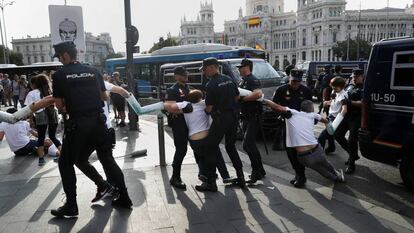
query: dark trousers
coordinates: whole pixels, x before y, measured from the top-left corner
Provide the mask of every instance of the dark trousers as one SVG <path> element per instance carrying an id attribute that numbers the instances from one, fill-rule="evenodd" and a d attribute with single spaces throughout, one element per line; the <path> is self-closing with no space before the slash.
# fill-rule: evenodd
<path id="1" fill-rule="evenodd" d="M 207 172 L 207 177 L 210 182 L 215 182 L 215 171 L 217 164 L 217 156 L 215 156 L 215 152 L 219 151 L 219 145 L 224 136 L 225 139 L 225 147 L 228 154 L 236 171 L 237 177 L 244 177 L 242 167 L 242 163 L 240 159 L 239 155 L 235 146 L 236 138 L 237 134 L 238 120 L 236 113 L 229 111 L 225 111 L 227 112 L 223 112 L 218 116 L 213 117 L 213 121 L 209 131 L 209 134 L 207 138 L 207 151 L 208 155 L 202 160 L 202 164 L 204 162 Z"/>
<path id="2" fill-rule="evenodd" d="M 19 95 L 14 95 L 12 97 L 14 109 L 15 107 L 17 109 L 19 101 Z"/>
<path id="3" fill-rule="evenodd" d="M 173 167 L 173 176 L 178 177 L 180 177 L 180 173 L 182 164 L 185 156 L 187 152 L 188 138 L 188 130 L 187 126 L 185 122 L 184 116 L 180 115 L 176 116 L 173 116 L 172 123 L 172 129 L 175 148 L 176 148 L 174 156 L 172 165 Z"/>
<path id="4" fill-rule="evenodd" d="M 251 163 L 252 170 L 252 174 L 260 174 L 260 173 L 264 172 L 263 164 L 262 163 L 261 156 L 256 144 L 256 137 L 259 130 L 260 124 L 259 120 L 256 116 L 252 118 L 246 119 L 243 120 L 243 128 L 245 132 L 243 142 L 243 148 L 249 156 Z"/>
<path id="5" fill-rule="evenodd" d="M 201 139 L 203 140 L 190 140 L 190 145 L 193 151 L 194 151 L 196 163 L 198 164 L 199 170 L 199 175 L 203 175 L 207 177 L 208 172 L 204 166 L 205 164 L 201 162 L 206 156 L 214 156 L 208 154 L 209 149 L 206 149 L 206 139 Z M 219 171 L 220 175 L 223 179 L 231 177 L 230 176 L 226 166 L 221 150 L 219 150 L 215 152 L 217 157 L 217 162 L 216 166 L 218 171 Z"/>
<path id="6" fill-rule="evenodd" d="M 292 166 L 295 171 L 296 176 L 305 178 L 305 166 L 298 161 L 298 159 L 297 152 L 295 148 L 286 147 L 286 149 L 287 155 Z"/>
<path id="7" fill-rule="evenodd" d="M 360 127 L 361 119 L 359 115 L 346 115 L 344 119 L 338 127 L 335 133 L 335 138 L 348 153 L 349 155 L 349 160 L 354 161 L 358 159 L 359 158 L 358 153 L 358 132 Z M 348 140 L 346 140 L 345 135 L 348 130 L 349 130 L 349 135 Z"/>
<path id="8" fill-rule="evenodd" d="M 75 165 L 89 178 L 99 187 L 105 182 L 102 177 L 97 171 L 88 161 L 89 157 L 94 150 L 98 150 L 98 156 L 103 166 L 105 171 L 114 181 L 116 186 L 120 188 L 120 190 L 125 189 L 124 177 L 119 167 L 116 163 L 112 156 L 112 149 L 109 141 L 105 123 L 105 117 L 99 116 L 92 117 L 81 117 L 66 123 L 65 128 L 65 136 L 63 142 L 61 155 L 59 159 L 59 168 L 62 180 L 63 188 L 65 192 L 68 205 L 76 205 L 76 176 L 74 166 Z"/>
<path id="9" fill-rule="evenodd" d="M 326 142 L 327 139 L 328 141 L 328 148 L 335 150 L 335 138 L 334 136 L 329 134 L 325 128 L 321 133 L 318 138 L 318 142 L 324 150 Z M 331 121 L 329 122 L 333 122 L 335 118 L 331 114 L 328 118 Z"/>
<path id="10" fill-rule="evenodd" d="M 38 134 L 38 142 L 37 146 L 39 147 L 44 146 L 44 142 L 46 137 L 46 131 L 48 131 L 48 135 L 49 137 L 56 147 L 57 147 L 61 146 L 61 142 L 57 139 L 56 134 L 56 132 L 58 124 L 51 124 L 47 125 L 36 125 L 36 127 Z"/>

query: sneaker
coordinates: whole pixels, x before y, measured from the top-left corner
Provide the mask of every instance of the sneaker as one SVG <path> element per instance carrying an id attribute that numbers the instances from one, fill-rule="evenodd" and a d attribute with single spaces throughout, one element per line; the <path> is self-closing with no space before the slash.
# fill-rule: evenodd
<path id="1" fill-rule="evenodd" d="M 342 169 L 340 169 L 338 173 L 337 171 L 338 180 L 337 181 L 342 183 L 346 182 L 345 181 L 344 173 Z"/>
<path id="2" fill-rule="evenodd" d="M 132 207 L 132 202 L 129 197 L 130 196 L 121 195 L 120 196 L 116 198 L 112 201 L 112 205 L 115 207 L 119 207 L 129 209 Z"/>
<path id="3" fill-rule="evenodd" d="M 46 164 L 46 162 L 44 158 L 42 156 L 40 159 L 39 157 L 38 164 L 40 166 L 42 166 Z"/>
<path id="4" fill-rule="evenodd" d="M 57 209 L 55 209 L 51 210 L 51 214 L 56 217 L 62 218 L 63 217 L 76 217 L 78 214 L 78 207 L 75 205 L 71 206 L 66 203 L 65 204 Z"/>
<path id="5" fill-rule="evenodd" d="M 236 178 L 230 176 L 230 177 L 227 178 L 223 178 L 223 183 L 226 184 L 234 183 L 236 180 Z"/>
<path id="6" fill-rule="evenodd" d="M 96 196 L 93 198 L 91 202 L 93 203 L 98 201 L 104 198 L 105 197 L 114 190 L 114 187 L 111 185 L 107 183 L 104 187 L 98 187 L 97 190 Z"/>

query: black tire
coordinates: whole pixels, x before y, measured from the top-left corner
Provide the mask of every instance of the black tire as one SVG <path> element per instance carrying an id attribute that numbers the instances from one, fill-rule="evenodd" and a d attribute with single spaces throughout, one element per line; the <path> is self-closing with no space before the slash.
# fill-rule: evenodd
<path id="1" fill-rule="evenodd" d="M 400 166 L 400 174 L 402 179 L 404 183 L 407 188 L 414 192 L 414 151 L 410 151 L 412 152 L 408 152 L 408 153 L 402 161 L 401 165 Z"/>

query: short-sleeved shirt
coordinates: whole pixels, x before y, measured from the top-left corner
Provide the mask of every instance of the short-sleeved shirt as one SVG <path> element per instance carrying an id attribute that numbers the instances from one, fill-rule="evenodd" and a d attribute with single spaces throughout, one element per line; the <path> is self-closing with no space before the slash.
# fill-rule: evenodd
<path id="1" fill-rule="evenodd" d="M 206 105 L 213 105 L 213 111 L 219 111 L 223 112 L 230 111 L 236 111 L 237 109 L 236 97 L 240 95 L 238 88 L 236 84 L 233 80 L 227 76 L 219 74 L 217 74 L 211 78 L 206 87 L 206 100 L 205 98 Z"/>
<path id="2" fill-rule="evenodd" d="M 24 104 L 26 105 L 30 105 L 42 99 L 41 97 L 41 93 L 40 93 L 39 89 L 35 89 L 31 91 L 27 94 Z M 40 113 L 40 112 L 44 111 L 44 107 L 43 109 L 39 109 L 36 113 Z"/>
<path id="3" fill-rule="evenodd" d="M 329 110 L 329 115 L 332 115 L 333 117 L 337 117 L 337 115 L 341 112 L 342 108 L 342 100 L 346 99 L 347 98 L 347 94 L 344 89 L 340 92 L 336 93 L 336 95 L 334 99 L 332 99 L 331 104 Z"/>
<path id="4" fill-rule="evenodd" d="M 175 83 L 174 85 L 167 89 L 167 92 L 165 98 L 166 101 L 171 101 L 180 102 L 187 101 L 187 98 L 190 91 L 188 84 L 182 85 L 178 83 Z"/>
<path id="5" fill-rule="evenodd" d="M 70 116 L 80 115 L 85 113 L 98 112 L 102 112 L 102 107 L 105 105 L 101 99 L 101 93 L 106 91 L 102 76 L 98 70 L 92 67 L 80 64 L 81 63 L 75 63 L 69 64 L 58 70 L 53 76 L 53 96 L 56 98 L 62 98 L 65 100 L 65 104 L 67 111 Z"/>
<path id="6" fill-rule="evenodd" d="M 315 145 L 319 144 L 317 140 L 314 133 L 314 123 L 315 119 L 319 121 L 322 117 L 318 114 L 313 112 L 311 113 L 302 112 L 292 109 L 286 108 L 292 112 L 292 117 L 286 120 L 286 146 L 291 148 L 303 146 Z"/>
<path id="7" fill-rule="evenodd" d="M 302 85 L 297 89 L 299 90 L 294 90 L 290 87 L 289 83 L 278 88 L 275 93 L 273 99 L 274 102 L 283 106 L 285 106 L 295 110 L 299 111 L 301 103 L 305 100 L 312 100 L 312 91 L 307 87 Z"/>
<path id="8" fill-rule="evenodd" d="M 7 142 L 9 145 L 10 149 L 14 152 L 22 148 L 27 145 L 30 141 L 30 139 L 28 135 L 30 131 L 31 130 L 30 125 L 27 121 L 19 121 L 14 124 L 10 124 L 5 122 L 0 123 L 0 132 L 4 132 Z"/>
<path id="9" fill-rule="evenodd" d="M 243 77 L 243 80 L 240 85 L 241 88 L 252 91 L 259 89 L 261 89 L 261 85 L 260 80 L 253 75 L 252 74 L 246 77 Z M 250 114 L 261 113 L 262 108 L 262 104 L 260 102 L 256 101 L 250 101 L 248 102 L 242 102 L 241 106 L 241 110 L 243 114 Z"/>
<path id="10" fill-rule="evenodd" d="M 206 106 L 205 101 L 199 101 L 201 102 L 192 104 L 194 110 L 190 113 L 185 113 L 184 116 L 186 124 L 188 129 L 188 133 L 190 137 L 195 134 L 200 132 L 207 131 L 209 130 L 210 126 L 210 116 L 205 113 L 205 110 Z M 185 101 L 177 103 L 177 106 L 181 109 L 185 108 L 189 102 Z"/>
<path id="11" fill-rule="evenodd" d="M 108 105 L 107 101 L 104 101 L 104 104 L 103 111 L 106 117 L 106 124 L 108 128 L 112 128 L 111 119 L 110 121 L 109 112 Z M 109 92 L 113 89 L 115 85 L 109 82 L 105 81 L 104 82 L 105 88 L 107 92 Z"/>

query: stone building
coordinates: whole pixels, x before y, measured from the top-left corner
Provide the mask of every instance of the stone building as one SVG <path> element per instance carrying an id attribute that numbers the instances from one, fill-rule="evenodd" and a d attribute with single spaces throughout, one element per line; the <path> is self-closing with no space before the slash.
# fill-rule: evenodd
<path id="1" fill-rule="evenodd" d="M 237 19 L 224 22 L 224 32 L 214 32 L 214 23 L 209 23 L 209 30 L 202 33 L 196 29 L 208 25 L 202 20 L 190 21 L 183 20 L 180 34 L 181 44 L 200 43 L 213 41 L 217 43 L 224 43 L 229 45 L 257 47 L 268 52 L 271 64 L 281 67 L 299 60 L 318 61 L 330 61 L 341 60 L 333 53 L 332 48 L 337 41 L 345 41 L 349 38 L 356 39 L 359 33 L 361 38 L 372 43 L 388 38 L 404 36 L 414 36 L 414 4 L 403 9 L 392 8 L 357 10 L 346 10 L 346 0 L 297 0 L 297 12 L 284 12 L 284 0 L 246 0 L 246 16 L 239 8 L 239 15 Z M 207 5 L 213 18 L 213 4 L 202 3 L 202 11 Z M 190 25 L 195 28 L 191 37 L 187 34 Z"/>
<path id="2" fill-rule="evenodd" d="M 23 64 L 28 65 L 39 62 L 49 62 L 54 61 L 52 57 L 54 53 L 50 35 L 47 36 L 33 38 L 35 37 L 27 36 L 26 38 L 18 39 L 12 39 L 13 51 L 15 51 L 23 54 Z M 84 59 L 84 63 L 85 62 L 95 66 L 100 66 L 102 61 L 108 56 L 108 54 L 114 53 L 111 38 L 109 33 L 102 33 L 97 36 L 92 35 L 92 33 L 86 33 L 85 36 L 86 47 L 86 51 Z"/>

